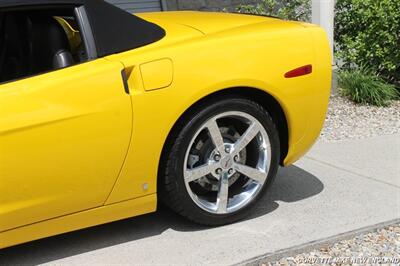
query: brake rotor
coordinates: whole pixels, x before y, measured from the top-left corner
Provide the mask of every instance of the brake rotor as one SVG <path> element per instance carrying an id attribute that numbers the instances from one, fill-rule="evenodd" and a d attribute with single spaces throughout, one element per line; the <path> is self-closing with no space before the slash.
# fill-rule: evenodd
<path id="1" fill-rule="evenodd" d="M 206 137 L 205 138 L 201 138 L 194 144 L 188 160 L 188 166 L 191 168 L 212 162 L 215 162 L 215 157 L 218 153 L 215 148 L 210 138 Z M 212 173 L 199 179 L 195 182 L 203 189 L 207 191 L 218 191 L 219 182 L 217 173 Z M 220 129 L 225 145 L 228 146 L 233 147 L 233 145 L 240 137 L 240 135 L 236 129 L 232 127 L 221 127 Z M 246 160 L 246 149 L 243 149 L 238 155 L 237 163 L 245 164 Z M 241 174 L 236 172 L 229 176 L 229 187 L 233 184 L 238 180 Z"/>

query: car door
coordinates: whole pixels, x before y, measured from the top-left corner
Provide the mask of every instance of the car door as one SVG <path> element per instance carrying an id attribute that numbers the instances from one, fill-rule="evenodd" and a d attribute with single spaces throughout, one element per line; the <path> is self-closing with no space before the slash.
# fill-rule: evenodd
<path id="1" fill-rule="evenodd" d="M 112 189 L 123 163 L 130 142 L 132 122 L 132 112 L 130 96 L 125 92 L 121 75 L 122 65 L 118 62 L 113 62 L 100 59 L 32 77 L 6 83 L 0 84 L 0 232 L 44 220 L 97 207 L 103 205 Z"/>

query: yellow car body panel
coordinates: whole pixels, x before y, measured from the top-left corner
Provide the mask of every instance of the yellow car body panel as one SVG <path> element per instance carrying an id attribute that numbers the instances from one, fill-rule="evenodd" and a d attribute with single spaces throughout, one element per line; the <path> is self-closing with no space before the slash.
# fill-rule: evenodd
<path id="1" fill-rule="evenodd" d="M 167 58 L 162 59 L 140 65 L 140 70 L 142 78 L 144 89 L 148 91 L 164 88 L 170 86 L 173 80 L 173 64 L 171 60 Z"/>
<path id="2" fill-rule="evenodd" d="M 156 207 L 157 179 L 161 153 L 168 136 L 178 119 L 193 105 L 214 93 L 240 88 L 245 92 L 256 90 L 272 96 L 280 105 L 287 121 L 288 150 L 282 164 L 289 165 L 305 154 L 318 137 L 326 115 L 331 83 L 331 57 L 325 32 L 319 27 L 305 23 L 287 22 L 278 19 L 244 15 L 188 12 L 143 13 L 142 18 L 160 25 L 166 32 L 166 37 L 152 44 L 76 66 L 18 81 L 0 85 L 0 248 L 56 234 L 154 211 Z M 293 78 L 284 78 L 287 72 L 310 63 L 314 67 L 311 74 Z M 120 71 L 126 69 L 129 95 L 124 92 Z M 147 77 L 160 71 L 168 72 L 152 80 Z M 99 216 L 104 212 L 108 213 L 103 217 Z"/>
<path id="3" fill-rule="evenodd" d="M 289 22 L 261 17 L 256 17 L 257 23 L 230 29 L 208 35 L 203 33 L 193 38 L 176 41 L 173 36 L 179 25 L 184 25 L 173 20 L 173 14 L 178 14 L 178 21 L 182 16 L 188 19 L 196 14 L 206 21 L 210 17 L 217 17 L 219 14 L 211 13 L 180 12 L 169 14 L 167 12 L 142 15 L 146 19 L 155 22 L 167 30 L 167 38 L 148 46 L 108 57 L 110 60 L 121 61 L 126 67 L 133 67 L 135 73 L 141 64 L 168 57 L 172 60 L 174 69 L 174 81 L 168 88 L 146 93 L 143 85 L 135 82 L 137 79 L 134 72 L 131 87 L 134 118 L 132 143 L 123 169 L 116 185 L 107 202 L 112 203 L 129 199 L 138 195 L 156 192 L 156 182 L 159 160 L 165 140 L 178 118 L 196 102 L 220 90 L 232 88 L 254 88 L 270 94 L 279 102 L 285 113 L 289 131 L 289 151 L 283 163 L 288 166 L 306 153 L 318 136 L 324 122 L 329 97 L 331 80 L 331 59 L 325 34 L 322 29 L 309 24 Z M 311 75 L 289 79 L 283 76 L 288 71 L 311 63 L 314 69 Z M 233 16 L 239 20 L 243 17 L 253 23 L 253 16 L 223 14 L 222 16 Z M 221 27 L 232 27 L 221 18 Z M 142 188 L 143 184 L 148 184 L 149 189 L 144 192 Z M 237 20 L 232 20 L 236 27 Z"/>
<path id="4" fill-rule="evenodd" d="M 99 59 L 93 62 L 87 63 L 29 78 L 0 85 L 0 232 L 56 217 L 100 206 L 104 204 L 120 172 L 130 140 L 132 120 L 131 99 L 124 91 L 121 75 L 122 64 L 115 62 L 111 62 L 104 59 Z M 83 74 L 86 78 L 82 79 Z"/>
<path id="5" fill-rule="evenodd" d="M 113 204 L 87 210 L 77 213 L 75 213 L 52 219 L 43 221 L 16 229 L 5 231 L 0 234 L 0 247 L 6 247 L 42 238 L 93 226 L 127 218 L 156 211 L 156 202 L 157 198 L 155 194 L 148 196 Z"/>

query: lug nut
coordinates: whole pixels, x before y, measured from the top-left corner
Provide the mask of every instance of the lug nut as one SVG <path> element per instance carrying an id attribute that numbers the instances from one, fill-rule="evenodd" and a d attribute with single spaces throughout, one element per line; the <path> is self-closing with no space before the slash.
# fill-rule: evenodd
<path id="1" fill-rule="evenodd" d="M 218 154 L 217 153 L 214 157 L 214 158 L 215 161 L 219 161 L 221 158 L 222 157 Z"/>
<path id="2" fill-rule="evenodd" d="M 234 158 L 234 161 L 237 162 L 239 161 L 239 156 L 236 155 Z"/>
<path id="3" fill-rule="evenodd" d="M 216 174 L 219 174 L 217 175 L 221 174 L 222 170 L 223 169 L 219 168 L 216 170 Z"/>
<path id="4" fill-rule="evenodd" d="M 230 153 L 230 148 L 228 147 L 226 147 L 225 150 L 226 153 Z"/>
<path id="5" fill-rule="evenodd" d="M 231 175 L 232 175 L 234 171 L 231 167 L 231 169 L 229 169 L 228 174 Z"/>

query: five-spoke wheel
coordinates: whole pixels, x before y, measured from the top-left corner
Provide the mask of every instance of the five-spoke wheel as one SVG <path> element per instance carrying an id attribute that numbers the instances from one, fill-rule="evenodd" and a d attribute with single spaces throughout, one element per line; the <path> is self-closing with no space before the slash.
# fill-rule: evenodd
<path id="1" fill-rule="evenodd" d="M 256 103 L 247 99 L 233 98 L 213 102 L 201 110 L 196 110 L 189 114 L 175 137 L 170 149 L 166 150 L 165 157 L 165 164 L 161 166 L 159 192 L 164 202 L 174 210 L 194 221 L 205 224 L 216 225 L 233 222 L 243 217 L 270 183 L 276 174 L 279 160 L 279 139 L 276 127 L 266 110 Z"/>
<path id="2" fill-rule="evenodd" d="M 187 190 L 191 198 L 200 208 L 213 213 L 231 213 L 241 208 L 249 202 L 258 194 L 266 180 L 271 161 L 271 148 L 268 134 L 259 121 L 247 113 L 236 111 L 222 113 L 212 117 L 201 126 L 194 135 L 186 153 L 184 167 L 184 178 Z M 244 156 L 252 154 L 253 160 L 243 160 Z M 199 185 L 204 189 L 198 189 Z M 204 193 L 205 189 L 210 193 Z"/>

